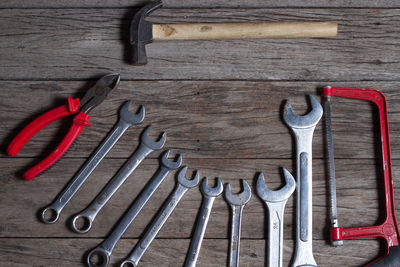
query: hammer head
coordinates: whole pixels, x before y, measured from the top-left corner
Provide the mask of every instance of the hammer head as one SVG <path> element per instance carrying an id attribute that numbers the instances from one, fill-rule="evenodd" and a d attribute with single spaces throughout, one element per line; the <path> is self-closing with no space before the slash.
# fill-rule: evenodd
<path id="1" fill-rule="evenodd" d="M 152 23 L 145 20 L 146 17 L 152 12 L 162 6 L 161 0 L 157 0 L 148 4 L 140 9 L 135 15 L 131 23 L 130 32 L 130 42 L 132 46 L 133 52 L 133 56 L 132 61 L 133 65 L 143 65 L 147 64 L 147 58 L 146 54 L 145 45 L 153 42 L 152 27 Z"/>

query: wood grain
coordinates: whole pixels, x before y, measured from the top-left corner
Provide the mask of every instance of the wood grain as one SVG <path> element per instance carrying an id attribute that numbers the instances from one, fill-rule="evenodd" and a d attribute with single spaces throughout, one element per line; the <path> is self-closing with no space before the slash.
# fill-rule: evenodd
<path id="1" fill-rule="evenodd" d="M 66 157 L 88 157 L 116 122 L 118 109 L 125 100 L 133 99 L 134 103 L 132 109 L 136 110 L 140 104 L 146 107 L 146 118 L 142 125 L 131 127 L 106 157 L 127 158 L 132 154 L 138 143 L 140 134 L 146 125 L 152 124 L 151 137 L 155 138 L 162 130 L 167 132 L 166 148 L 183 153 L 185 158 L 293 158 L 293 141 L 289 130 L 281 118 L 285 98 L 291 98 L 296 113 L 301 114 L 307 112 L 307 100 L 304 95 L 310 93 L 317 95 L 318 88 L 327 83 L 283 82 L 205 81 L 122 81 L 119 87 L 112 95 L 90 114 L 93 126 L 85 129 L 81 136 L 72 147 Z M 0 88 L 8 88 L 0 91 L 0 144 L 3 152 L 16 133 L 37 115 L 64 103 L 67 95 L 80 96 L 95 82 L 17 81 L 13 82 L 0 82 Z M 376 130 L 379 124 L 374 120 L 376 112 L 368 102 L 335 98 L 332 105 L 333 136 L 337 158 L 373 158 L 379 155 L 375 142 L 379 139 Z M 388 100 L 391 141 L 393 158 L 400 159 L 400 119 L 397 115 L 400 111 L 399 83 L 389 82 L 357 82 L 332 84 L 338 86 L 353 86 L 379 88 L 384 92 Z M 40 157 L 50 152 L 63 136 L 69 126 L 68 119 L 50 126 L 39 134 L 20 151 L 19 157 Z M 315 159 L 324 157 L 323 126 L 319 122 L 313 142 L 313 151 Z"/>
<path id="2" fill-rule="evenodd" d="M 81 80 L 97 76 L 101 72 L 120 72 L 124 80 L 160 80 L 164 79 L 197 80 L 289 80 L 324 81 L 399 80 L 400 74 L 397 70 L 400 66 L 397 57 L 399 53 L 398 32 L 400 22 L 397 9 L 358 9 L 345 8 L 323 9 L 290 9 L 286 8 L 258 9 L 162 9 L 152 16 L 151 20 L 161 23 L 248 22 L 291 22 L 340 21 L 338 37 L 333 39 L 289 39 L 281 40 L 269 39 L 257 40 L 251 39 L 230 41 L 175 41 L 155 42 L 147 46 L 149 63 L 145 66 L 136 67 L 131 65 L 131 49 L 128 39 L 130 21 L 137 9 L 0 9 L 0 24 L 5 25 L 1 30 L 0 49 L 0 79 Z"/>
<path id="3" fill-rule="evenodd" d="M 296 1 L 284 0 L 280 1 L 266 0 L 238 0 L 234 1 L 224 0 L 215 1 L 209 0 L 200 1 L 192 0 L 187 1 L 171 0 L 163 0 L 163 6 L 169 8 L 192 7 L 201 7 L 205 8 L 214 7 L 231 7 L 235 8 L 242 7 L 252 8 L 273 7 L 297 7 L 301 8 L 306 7 L 344 7 L 348 8 L 353 7 L 361 7 L 380 8 L 384 7 L 389 8 L 399 7 L 400 6 L 397 1 L 389 0 L 356 0 L 352 1 L 340 0 L 322 1 L 316 2 L 312 0 L 300 0 Z M 118 8 L 128 8 L 134 6 L 142 6 L 149 1 L 135 0 L 105 0 L 101 1 L 91 0 L 84 1 L 76 0 L 60 0 L 56 1 L 46 0 L 32 2 L 28 0 L 12 0 L 10 1 L 4 1 L 0 2 L 0 8 L 107 8 L 111 7 Z"/>

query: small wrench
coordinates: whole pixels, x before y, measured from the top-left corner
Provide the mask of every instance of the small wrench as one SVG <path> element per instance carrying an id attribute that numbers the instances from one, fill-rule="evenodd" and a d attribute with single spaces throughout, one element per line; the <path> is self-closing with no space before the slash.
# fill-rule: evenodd
<path id="1" fill-rule="evenodd" d="M 141 123 L 144 119 L 145 115 L 145 110 L 143 106 L 141 106 L 139 111 L 136 115 L 128 110 L 132 102 L 133 101 L 126 101 L 120 109 L 120 118 L 118 122 L 107 136 L 97 148 L 96 150 L 84 164 L 76 175 L 72 178 L 68 184 L 59 195 L 57 199 L 45 208 L 43 210 L 41 214 L 41 218 L 44 223 L 51 224 L 57 221 L 62 210 L 75 194 L 94 170 L 123 134 L 130 126 Z M 46 213 L 50 213 L 51 217 L 46 217 Z"/>
<path id="2" fill-rule="evenodd" d="M 121 263 L 120 267 L 129 266 L 137 266 L 141 258 L 168 218 L 185 193 L 190 189 L 198 185 L 199 181 L 199 175 L 197 171 L 195 172 L 195 176 L 192 180 L 188 180 L 185 176 L 188 167 L 184 167 L 179 171 L 178 176 L 178 182 L 173 192 L 164 204 L 162 208 L 158 212 L 155 218 L 150 225 L 147 230 L 143 237 L 139 240 L 131 254 Z"/>
<path id="3" fill-rule="evenodd" d="M 251 198 L 251 189 L 246 180 L 242 180 L 243 191 L 241 193 L 234 195 L 232 194 L 230 184 L 226 184 L 225 189 L 225 197 L 231 208 L 232 213 L 231 220 L 231 231 L 229 251 L 229 267 L 238 267 L 239 265 L 240 248 L 241 228 L 242 214 L 244 206 Z"/>
<path id="4" fill-rule="evenodd" d="M 91 251 L 89 253 L 87 257 L 87 262 L 88 266 L 104 267 L 108 265 L 112 252 L 116 244 L 131 224 L 161 183 L 166 178 L 170 171 L 178 169 L 182 162 L 182 157 L 179 155 L 176 161 L 169 161 L 168 157 L 170 150 L 166 150 L 161 157 L 161 164 L 157 171 L 147 184 L 140 194 L 135 200 L 113 231 L 102 243 Z M 96 256 L 101 259 L 98 264 L 93 263 L 90 259 Z"/>
<path id="5" fill-rule="evenodd" d="M 294 191 L 296 186 L 294 178 L 289 171 L 283 168 L 284 177 L 286 182 L 285 186 L 278 190 L 274 191 L 267 188 L 265 182 L 264 177 L 262 173 L 259 174 L 256 188 L 258 196 L 264 201 L 268 210 L 268 216 L 269 220 L 268 227 L 267 260 L 266 266 L 282 267 L 282 259 L 283 251 L 283 231 L 284 227 L 283 223 L 285 206 L 287 201 Z"/>
<path id="6" fill-rule="evenodd" d="M 311 112 L 303 116 L 298 116 L 293 113 L 291 104 L 289 99 L 286 103 L 283 117 L 286 124 L 288 125 L 295 137 L 296 143 L 296 176 L 297 180 L 296 223 L 296 239 L 295 254 L 292 266 L 317 266 L 316 262 L 313 255 L 312 246 L 312 139 L 314 130 L 317 124 L 322 117 L 323 111 L 321 104 L 313 97 L 309 95 L 312 108 Z"/>
<path id="7" fill-rule="evenodd" d="M 220 178 L 216 177 L 216 186 L 212 188 L 208 187 L 208 180 L 205 176 L 202 181 L 201 187 L 201 191 L 203 195 L 203 199 L 202 203 L 196 224 L 196 226 L 186 258 L 185 262 L 184 267 L 195 267 L 197 259 L 200 251 L 201 245 L 207 225 L 213 204 L 215 198 L 219 196 L 223 191 L 223 186 Z"/>
<path id="8" fill-rule="evenodd" d="M 159 140 L 155 142 L 149 139 L 149 136 L 148 136 L 151 126 L 148 126 L 143 133 L 141 137 L 141 142 L 139 146 L 135 152 L 116 174 L 102 190 L 88 207 L 77 215 L 75 215 L 72 221 L 72 228 L 75 232 L 80 233 L 87 233 L 91 228 L 93 221 L 98 213 L 107 202 L 142 161 L 151 153 L 162 148 L 166 140 L 166 134 L 167 133 L 163 132 L 162 136 Z M 84 219 L 84 225 L 80 228 L 76 226 L 77 220 L 80 218 Z"/>

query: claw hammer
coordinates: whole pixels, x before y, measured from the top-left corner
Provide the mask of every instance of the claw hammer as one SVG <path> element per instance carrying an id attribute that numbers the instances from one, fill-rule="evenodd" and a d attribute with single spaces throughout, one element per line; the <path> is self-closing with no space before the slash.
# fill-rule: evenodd
<path id="1" fill-rule="evenodd" d="M 145 45 L 153 42 L 153 40 L 205 40 L 228 39 L 248 39 L 271 38 L 327 38 L 337 36 L 337 22 L 287 22 L 269 23 L 265 22 L 247 23 L 216 23 L 154 24 L 144 19 L 151 13 L 162 6 L 161 0 L 157 0 L 151 2 L 140 9 L 135 15 L 131 22 L 130 35 L 130 42 L 132 46 L 132 65 L 143 65 L 147 64 L 147 59 Z"/>
<path id="2" fill-rule="evenodd" d="M 389 129 L 387 107 L 386 99 L 383 93 L 374 89 L 347 88 L 333 87 L 328 86 L 322 89 L 322 95 L 325 99 L 326 133 L 328 147 L 329 169 L 331 196 L 331 225 L 330 229 L 332 245 L 337 246 L 342 245 L 344 240 L 374 237 L 384 238 L 386 245 L 386 253 L 365 266 L 382 267 L 391 267 L 400 266 L 400 234 L 395 214 L 393 183 L 392 166 L 389 136 Z M 364 227 L 348 228 L 339 227 L 337 216 L 336 199 L 336 192 L 334 167 L 333 152 L 333 145 L 331 131 L 330 104 L 330 98 L 333 96 L 369 101 L 373 103 L 377 106 L 379 115 L 381 153 L 382 155 L 383 184 L 385 199 L 385 220 L 378 225 Z"/>

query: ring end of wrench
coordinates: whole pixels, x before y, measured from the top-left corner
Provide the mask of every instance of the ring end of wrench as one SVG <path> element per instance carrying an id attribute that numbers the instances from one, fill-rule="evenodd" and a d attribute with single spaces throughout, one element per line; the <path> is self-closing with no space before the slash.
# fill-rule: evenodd
<path id="1" fill-rule="evenodd" d="M 110 257 L 109 253 L 107 253 L 105 249 L 100 246 L 101 247 L 97 247 L 90 251 L 87 256 L 87 265 L 90 267 L 107 267 L 110 259 Z M 96 258 L 96 262 L 91 260 L 92 258 Z"/>
<path id="2" fill-rule="evenodd" d="M 120 267 L 137 267 L 137 264 L 134 262 L 128 259 L 126 260 L 124 260 L 120 265 Z"/>
<path id="3" fill-rule="evenodd" d="M 58 220 L 60 213 L 59 211 L 50 206 L 46 206 L 48 207 L 43 208 L 40 214 L 40 218 L 43 223 L 48 224 L 52 224 L 56 222 Z M 46 216 L 46 213 L 51 213 L 50 216 Z"/>
<path id="4" fill-rule="evenodd" d="M 72 228 L 74 232 L 81 234 L 87 233 L 91 228 L 92 226 L 93 221 L 91 217 L 81 213 L 74 216 L 72 220 L 71 227 Z M 77 221 L 82 218 L 84 221 L 84 223 L 82 227 L 80 229 L 77 225 Z"/>

